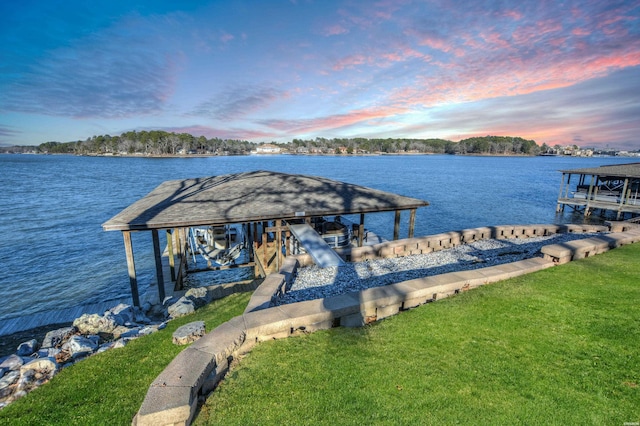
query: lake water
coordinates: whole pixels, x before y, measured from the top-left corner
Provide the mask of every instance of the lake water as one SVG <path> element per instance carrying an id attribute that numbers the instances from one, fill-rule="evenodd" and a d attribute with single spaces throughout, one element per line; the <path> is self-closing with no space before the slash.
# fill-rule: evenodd
<path id="1" fill-rule="evenodd" d="M 297 174 L 317 175 L 427 200 L 431 206 L 417 210 L 415 236 L 474 227 L 507 224 L 562 223 L 581 221 L 582 217 L 568 212 L 559 216 L 554 212 L 562 175 L 557 170 L 633 162 L 628 158 L 510 157 L 426 156 L 381 156 L 359 157 L 321 156 L 249 156 L 193 158 L 138 158 L 14 155 L 0 155 L 0 264 L 2 268 L 0 279 L 0 320 L 46 311 L 111 300 L 131 299 L 122 236 L 120 232 L 103 232 L 101 224 L 166 180 L 181 179 L 258 170 L 266 170 Z M 154 281 L 153 255 L 150 246 L 150 233 L 133 233 L 141 293 Z M 390 240 L 393 233 L 393 213 L 367 215 L 366 227 Z M 402 218 L 401 238 L 407 235 L 408 212 Z"/>

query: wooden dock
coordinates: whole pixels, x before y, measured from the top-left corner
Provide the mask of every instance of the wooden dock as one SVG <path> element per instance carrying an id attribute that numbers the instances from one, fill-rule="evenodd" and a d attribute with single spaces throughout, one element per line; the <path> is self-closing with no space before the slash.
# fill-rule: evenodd
<path id="1" fill-rule="evenodd" d="M 600 210 L 603 215 L 607 212 L 612 212 L 616 214 L 616 220 L 621 220 L 625 214 L 636 216 L 640 214 L 640 163 L 626 164 L 567 170 L 562 170 L 562 180 L 557 202 L 557 212 L 562 212 L 566 205 L 575 210 L 584 212 L 585 217 L 590 216 L 594 210 Z M 573 183 L 571 182 L 572 176 L 577 176 Z"/>

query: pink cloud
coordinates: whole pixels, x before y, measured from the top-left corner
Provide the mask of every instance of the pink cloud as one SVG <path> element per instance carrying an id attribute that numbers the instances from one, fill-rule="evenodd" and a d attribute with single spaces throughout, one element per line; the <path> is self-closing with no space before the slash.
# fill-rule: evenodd
<path id="1" fill-rule="evenodd" d="M 361 65 L 369 61 L 364 55 L 357 54 L 355 55 L 351 55 L 343 58 L 337 61 L 333 66 L 333 70 L 337 71 L 342 70 L 346 68 L 352 68 L 358 65 Z"/>
<path id="2" fill-rule="evenodd" d="M 336 24 L 326 28 L 323 32 L 323 35 L 328 36 L 333 36 L 338 35 L 345 34 L 349 32 L 349 30 L 339 24 Z"/>
<path id="3" fill-rule="evenodd" d="M 227 43 L 233 40 L 234 40 L 235 37 L 231 34 L 224 32 L 223 32 L 219 39 L 220 39 L 221 42 L 226 44 Z"/>
<path id="4" fill-rule="evenodd" d="M 579 37 L 583 36 L 587 36 L 591 34 L 591 32 L 584 28 L 574 28 L 571 32 L 574 36 L 578 36 Z"/>
<path id="5" fill-rule="evenodd" d="M 308 119 L 276 120 L 264 120 L 262 124 L 279 131 L 294 135 L 317 132 L 321 132 L 364 123 L 370 120 L 379 119 L 383 119 L 401 114 L 406 113 L 406 109 L 394 107 L 380 107 L 375 108 L 355 110 L 348 113 Z"/>

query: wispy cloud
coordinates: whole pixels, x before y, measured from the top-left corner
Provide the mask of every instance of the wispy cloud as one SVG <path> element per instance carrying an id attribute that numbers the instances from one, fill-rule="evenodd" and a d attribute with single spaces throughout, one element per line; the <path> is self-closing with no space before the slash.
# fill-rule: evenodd
<path id="1" fill-rule="evenodd" d="M 160 34 L 153 29 L 158 23 L 133 16 L 104 31 L 75 40 L 70 45 L 50 50 L 17 79 L 6 87 L 0 98 L 0 111 L 23 112 L 56 116 L 116 118 L 136 114 L 146 114 L 160 111 L 173 89 L 180 58 L 157 47 L 163 45 Z"/>
<path id="2" fill-rule="evenodd" d="M 0 144 L 7 145 L 11 145 L 15 144 L 15 138 L 21 134 L 21 132 L 13 127 L 0 125 Z"/>
<path id="3" fill-rule="evenodd" d="M 359 124 L 364 124 L 373 120 L 385 119 L 389 117 L 407 112 L 407 110 L 397 108 L 380 107 L 376 108 L 354 110 L 346 113 L 306 119 L 285 119 L 261 120 L 259 123 L 270 128 L 292 135 L 334 130 Z"/>
<path id="4" fill-rule="evenodd" d="M 207 117 L 220 120 L 231 120 L 246 116 L 254 112 L 265 108 L 271 103 L 288 97 L 287 93 L 281 90 L 270 87 L 251 86 L 241 86 L 230 88 L 216 94 L 209 100 L 198 105 L 187 115 Z"/>

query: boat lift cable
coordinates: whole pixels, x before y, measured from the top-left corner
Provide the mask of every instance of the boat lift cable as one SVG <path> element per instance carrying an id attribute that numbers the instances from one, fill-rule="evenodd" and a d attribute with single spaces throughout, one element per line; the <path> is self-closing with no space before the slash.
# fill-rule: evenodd
<path id="1" fill-rule="evenodd" d="M 197 263 L 196 254 L 196 250 L 197 248 L 195 236 L 192 228 L 189 228 L 189 238 L 191 249 L 192 256 L 194 264 L 195 266 Z"/>

